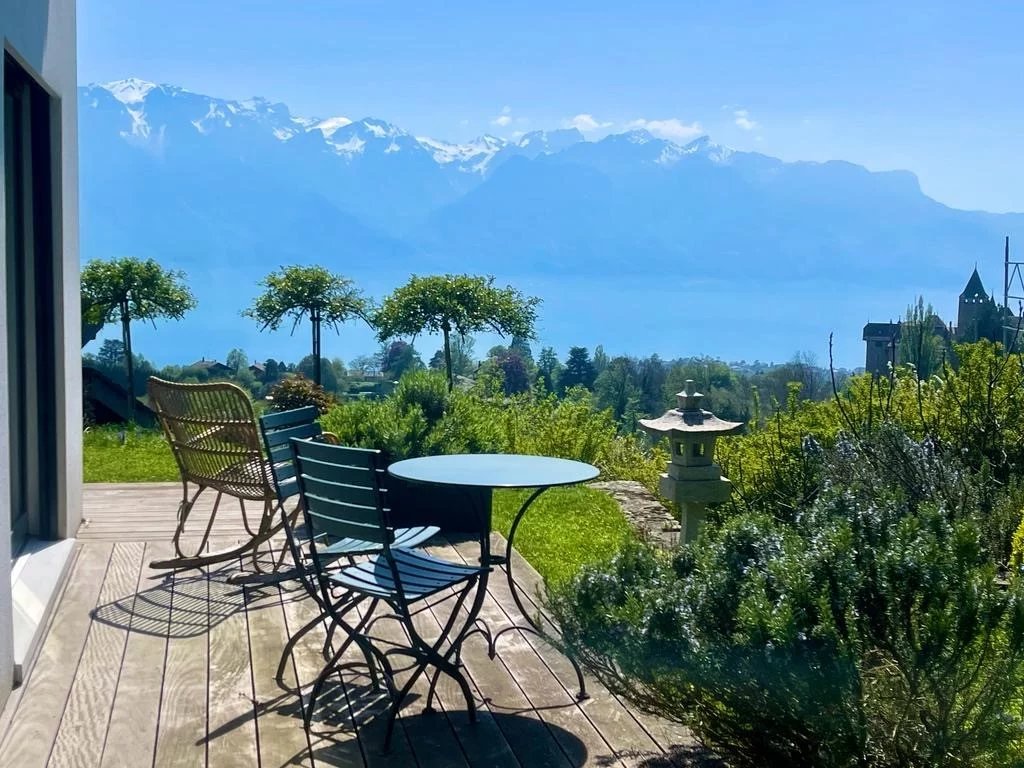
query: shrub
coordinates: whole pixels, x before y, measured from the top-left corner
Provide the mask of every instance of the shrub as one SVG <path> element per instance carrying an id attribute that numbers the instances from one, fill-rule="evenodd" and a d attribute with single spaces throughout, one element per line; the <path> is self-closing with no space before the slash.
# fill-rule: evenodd
<path id="1" fill-rule="evenodd" d="M 394 399 L 401 410 L 418 408 L 429 424 L 434 425 L 443 417 L 448 406 L 449 393 L 444 375 L 433 371 L 412 371 L 402 376 L 393 394 Z"/>
<path id="2" fill-rule="evenodd" d="M 323 388 L 300 374 L 296 374 L 283 379 L 272 387 L 269 393 L 271 400 L 271 409 L 275 411 L 284 411 L 311 405 L 316 406 L 320 414 L 326 413 L 334 402 L 333 398 Z"/>
<path id="3" fill-rule="evenodd" d="M 705 743 L 738 766 L 1003 766 L 1020 763 L 1016 748 L 1022 725 L 1016 693 L 1024 666 L 1024 580 L 1017 576 L 1001 587 L 979 525 L 979 504 L 989 480 L 969 474 L 926 442 L 916 442 L 888 425 L 862 440 L 840 439 L 833 450 L 806 450 L 820 491 L 785 517 L 755 505 L 704 530 L 697 540 L 670 557 L 639 544 L 629 546 L 604 566 L 589 568 L 550 598 L 568 647 L 606 683 L 644 709 L 688 724 Z"/>
<path id="4" fill-rule="evenodd" d="M 581 460 L 598 466 L 607 479 L 637 479 L 654 489 L 668 457 L 662 448 L 648 450 L 641 441 L 631 436 L 620 436 L 609 412 L 596 410 L 588 392 L 581 389 L 571 391 L 565 399 L 531 392 L 508 397 L 456 390 L 448 393 L 442 376 L 433 372 L 412 372 L 403 376 L 393 395 L 379 401 L 347 401 L 331 408 L 321 421 L 325 429 L 335 433 L 343 443 L 384 450 L 392 460 L 432 454 L 495 452 L 536 454 Z"/>

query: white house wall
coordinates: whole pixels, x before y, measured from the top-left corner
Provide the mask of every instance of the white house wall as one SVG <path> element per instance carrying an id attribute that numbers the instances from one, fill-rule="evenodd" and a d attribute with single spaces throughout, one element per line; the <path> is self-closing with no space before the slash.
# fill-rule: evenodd
<path id="1" fill-rule="evenodd" d="M 63 316 L 57 319 L 57 392 L 58 456 L 63 458 L 63 466 L 56 468 L 57 498 L 57 533 L 60 538 L 75 536 L 81 517 L 81 391 L 79 294 L 76 29 L 75 0 L 0 0 L 0 42 L 51 94 L 60 100 L 54 115 L 60 126 L 59 137 L 55 136 L 53 157 L 60 170 L 60 188 L 55 205 L 55 250 L 58 255 L 55 271 L 63 289 Z M 0 704 L 10 693 L 12 661 L 12 612 L 10 584 L 11 557 L 9 468 L 7 458 L 10 449 L 9 404 L 6 334 L 0 332 Z M 4 188 L 0 182 L 0 318 L 6 318 L 6 305 Z M 4 168 L 3 144 L 0 140 L 0 171 Z M 0 126 L 3 122 L 3 102 L 0 98 Z"/>

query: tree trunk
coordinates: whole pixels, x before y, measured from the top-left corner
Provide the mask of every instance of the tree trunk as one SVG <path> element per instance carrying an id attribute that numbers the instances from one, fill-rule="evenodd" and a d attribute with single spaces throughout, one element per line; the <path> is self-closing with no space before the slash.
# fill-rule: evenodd
<path id="1" fill-rule="evenodd" d="M 322 381 L 321 360 L 321 351 L 320 336 L 321 324 L 320 315 L 318 310 L 313 310 L 311 314 L 313 353 L 313 363 L 314 383 L 320 386 Z"/>
<path id="2" fill-rule="evenodd" d="M 450 330 L 447 323 L 442 325 L 443 337 L 443 344 L 447 377 L 449 393 L 453 390 L 454 381 L 453 377 L 452 362 L 450 346 Z"/>
<path id="3" fill-rule="evenodd" d="M 121 305 L 122 338 L 124 347 L 127 382 L 126 388 L 127 392 L 128 420 L 134 423 L 135 409 L 134 380 L 134 366 L 130 328 L 130 318 L 128 302 L 126 298 Z"/>

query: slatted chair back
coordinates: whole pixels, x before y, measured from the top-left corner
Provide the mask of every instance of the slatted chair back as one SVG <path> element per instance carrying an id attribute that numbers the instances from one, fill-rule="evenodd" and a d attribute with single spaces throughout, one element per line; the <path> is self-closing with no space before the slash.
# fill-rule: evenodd
<path id="1" fill-rule="evenodd" d="M 295 465 L 295 473 L 315 567 L 321 573 L 323 564 L 318 551 L 320 542 L 351 538 L 380 545 L 390 561 L 389 548 L 394 539 L 393 529 L 388 525 L 388 510 L 384 502 L 386 491 L 382 488 L 385 471 L 384 461 L 380 451 L 325 444 L 292 437 L 290 441 Z"/>
<path id="2" fill-rule="evenodd" d="M 318 439 L 333 444 L 338 441 L 332 434 L 323 432 L 317 420 L 320 411 L 314 406 L 307 406 L 298 409 L 266 414 L 259 418 L 260 431 L 278 499 L 282 503 L 298 493 L 298 485 L 295 474 L 295 467 L 290 442 L 292 438 L 303 439 Z"/>
<path id="3" fill-rule="evenodd" d="M 242 388 L 230 383 L 184 384 L 165 381 L 152 376 L 147 384 L 151 404 L 158 416 L 184 481 L 216 489 L 240 498 L 262 500 L 274 495 L 270 478 L 262 457 L 259 436 L 249 395 Z"/>

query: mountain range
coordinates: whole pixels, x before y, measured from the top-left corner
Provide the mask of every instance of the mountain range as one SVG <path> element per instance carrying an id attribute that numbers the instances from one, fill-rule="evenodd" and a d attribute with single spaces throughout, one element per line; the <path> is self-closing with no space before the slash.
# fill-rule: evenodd
<path id="1" fill-rule="evenodd" d="M 161 326 L 140 349 L 158 363 L 222 355 L 241 346 L 254 358 L 302 356 L 306 341 L 263 335 L 238 313 L 257 291 L 258 278 L 288 263 L 321 263 L 352 277 L 378 298 L 416 273 L 447 271 L 489 273 L 543 299 L 540 341 L 560 348 L 601 343 L 612 353 L 687 355 L 781 359 L 802 348 L 822 353 L 831 330 L 842 340 L 842 363 L 856 365 L 860 356 L 859 327 L 867 320 L 895 317 L 922 291 L 942 314 L 976 262 L 988 265 L 993 291 L 1003 235 L 1024 235 L 1024 215 L 954 210 L 928 197 L 908 171 L 873 172 L 849 162 L 787 162 L 758 153 L 734 151 L 703 137 L 682 146 L 639 129 L 589 140 L 576 129 L 535 131 L 511 140 L 485 135 L 463 144 L 412 134 L 380 118 L 295 117 L 285 105 L 258 98 L 240 101 L 215 98 L 172 86 L 130 79 L 79 88 L 81 250 L 83 259 L 128 255 L 151 257 L 187 273 L 201 307 L 183 322 Z M 374 341 L 364 328 L 345 335 L 329 353 L 347 358 L 366 351 Z"/>

